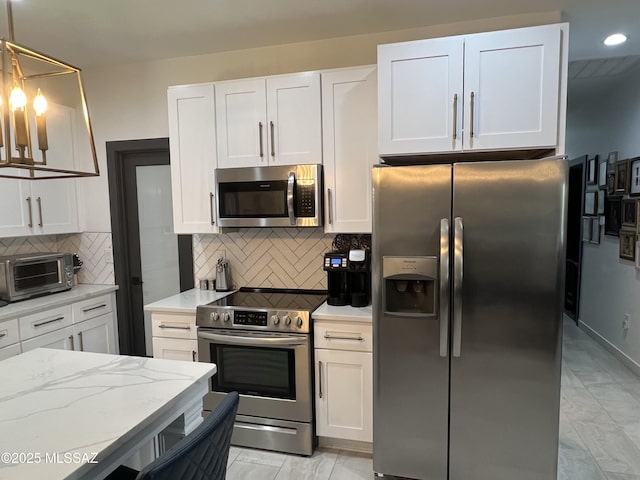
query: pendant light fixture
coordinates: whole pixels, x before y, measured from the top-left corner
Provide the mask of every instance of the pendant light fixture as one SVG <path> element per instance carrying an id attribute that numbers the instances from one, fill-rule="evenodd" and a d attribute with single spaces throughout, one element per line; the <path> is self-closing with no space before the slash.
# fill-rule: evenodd
<path id="1" fill-rule="evenodd" d="M 89 115 L 81 77 L 80 69 L 15 42 L 11 0 L 7 0 L 7 13 L 9 29 L 9 40 L 0 38 L 0 178 L 12 178 L 38 180 L 43 179 L 99 176 L 99 170 Z"/>

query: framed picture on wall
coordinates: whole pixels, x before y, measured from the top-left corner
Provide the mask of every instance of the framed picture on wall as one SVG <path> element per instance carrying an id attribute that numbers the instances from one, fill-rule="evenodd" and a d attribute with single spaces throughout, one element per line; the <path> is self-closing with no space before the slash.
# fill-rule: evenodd
<path id="1" fill-rule="evenodd" d="M 596 215 L 597 209 L 597 201 L 598 191 L 588 191 L 585 193 L 584 210 L 584 215 L 592 215 L 590 216 Z"/>
<path id="2" fill-rule="evenodd" d="M 611 151 L 608 155 L 607 160 L 612 170 L 615 165 L 618 159 L 618 152 L 616 151 L 612 152 Z"/>
<path id="3" fill-rule="evenodd" d="M 632 231 L 620 230 L 620 241 L 619 258 L 628 260 L 635 261 L 636 257 L 635 255 L 636 251 L 636 233 Z"/>
<path id="4" fill-rule="evenodd" d="M 600 242 L 600 224 L 599 219 L 598 217 L 594 217 L 592 218 L 591 219 L 591 228 L 590 243 L 597 244 L 601 243 Z"/>
<path id="5" fill-rule="evenodd" d="M 621 223 L 621 197 L 607 197 L 605 200 L 605 235 L 618 237 Z"/>
<path id="6" fill-rule="evenodd" d="M 593 218 L 591 217 L 582 217 L 582 242 L 591 242 L 592 226 L 592 222 Z"/>
<path id="7" fill-rule="evenodd" d="M 615 193 L 623 195 L 629 193 L 629 159 L 625 160 L 617 161 L 615 169 Z"/>
<path id="8" fill-rule="evenodd" d="M 629 194 L 635 196 L 640 195 L 640 156 L 630 160 L 630 181 Z"/>
<path id="9" fill-rule="evenodd" d="M 607 195 L 615 195 L 615 173 L 608 172 L 607 177 L 607 185 L 606 189 Z"/>
<path id="10" fill-rule="evenodd" d="M 637 210 L 637 201 L 634 199 L 622 199 L 622 228 L 628 228 L 635 229 L 637 222 L 636 212 Z"/>
<path id="11" fill-rule="evenodd" d="M 600 191 L 597 196 L 597 214 L 600 215 L 604 215 L 605 211 L 605 196 L 606 196 L 604 191 Z"/>
<path id="12" fill-rule="evenodd" d="M 601 160 L 598 165 L 598 187 L 601 189 L 607 189 L 608 167 L 608 160 Z"/>
<path id="13" fill-rule="evenodd" d="M 636 200 L 636 232 L 639 236 L 640 234 L 640 200 Z"/>
<path id="14" fill-rule="evenodd" d="M 586 185 L 595 185 L 597 182 L 597 176 L 598 154 L 597 156 L 587 159 L 587 166 Z"/>

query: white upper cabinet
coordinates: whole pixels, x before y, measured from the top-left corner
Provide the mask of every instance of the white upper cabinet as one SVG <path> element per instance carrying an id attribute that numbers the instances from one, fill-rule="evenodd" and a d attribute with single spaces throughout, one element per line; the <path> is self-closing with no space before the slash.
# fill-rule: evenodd
<path id="1" fill-rule="evenodd" d="M 7 237 L 28 236 L 33 234 L 33 213 L 31 201 L 31 188 L 28 180 L 23 180 L 0 178 L 0 205 L 4 206 L 0 210 L 0 237 Z"/>
<path id="2" fill-rule="evenodd" d="M 31 206 L 34 225 L 34 234 L 57 234 L 77 232 L 79 229 L 75 180 L 71 179 L 61 179 L 59 180 L 39 180 L 31 182 Z"/>
<path id="3" fill-rule="evenodd" d="M 317 72 L 304 73 L 217 83 L 215 87 L 218 155 L 218 164 L 220 168 L 230 168 L 275 165 L 310 164 L 322 163 L 320 103 L 320 76 Z"/>
<path id="4" fill-rule="evenodd" d="M 181 234 L 198 233 L 217 233 L 218 229 L 215 217 L 215 185 L 214 172 L 217 165 L 216 158 L 214 100 L 214 84 L 170 87 L 168 91 L 170 154 L 174 225 L 175 233 Z"/>
<path id="5" fill-rule="evenodd" d="M 462 107 L 464 39 L 460 37 L 445 38 L 378 46 L 379 104 L 379 155 L 394 154 L 407 154 L 419 152 L 442 152 L 462 150 L 462 143 L 459 132 L 461 125 L 456 124 Z"/>
<path id="6" fill-rule="evenodd" d="M 322 72 L 322 118 L 325 194 L 325 233 L 370 233 L 372 229 L 371 173 L 372 166 L 378 162 L 377 143 L 377 74 L 375 65 Z"/>
<path id="7" fill-rule="evenodd" d="M 477 150 L 516 149 L 554 147 L 562 143 L 559 138 L 560 94 L 564 92 L 561 59 L 566 63 L 566 55 L 561 56 L 562 34 L 565 25 L 556 24 L 446 38 L 425 40 L 378 46 L 379 87 L 379 155 L 422 154 Z"/>

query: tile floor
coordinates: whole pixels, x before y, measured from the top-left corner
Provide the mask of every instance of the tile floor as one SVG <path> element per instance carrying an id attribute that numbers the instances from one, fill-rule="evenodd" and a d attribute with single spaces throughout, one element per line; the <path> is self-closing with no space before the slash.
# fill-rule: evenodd
<path id="1" fill-rule="evenodd" d="M 636 376 L 571 322 L 567 320 L 564 327 L 564 339 L 558 480 L 640 480 L 640 378 Z M 229 458 L 227 480 L 373 480 L 372 459 L 367 455 L 335 450 L 318 450 L 310 458 L 232 447 Z"/>

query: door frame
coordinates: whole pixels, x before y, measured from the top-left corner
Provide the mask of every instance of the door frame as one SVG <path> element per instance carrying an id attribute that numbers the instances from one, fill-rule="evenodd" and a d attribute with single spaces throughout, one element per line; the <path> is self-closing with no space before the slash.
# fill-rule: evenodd
<path id="1" fill-rule="evenodd" d="M 580 199 L 580 211 L 578 220 L 580 225 L 578 243 L 577 278 L 576 302 L 575 317 L 568 314 L 566 309 L 564 309 L 565 314 L 574 321 L 577 325 L 579 324 L 580 304 L 581 282 L 583 248 L 582 235 L 582 217 L 584 213 L 584 197 L 586 189 L 586 172 L 588 155 L 584 155 L 574 158 L 569 161 L 569 182 L 567 196 L 571 195 L 571 169 L 581 168 Z M 569 210 L 567 213 L 567 222 L 569 222 L 571 213 Z M 568 257 L 565 261 L 565 269 L 569 260 Z M 567 244 L 567 249 L 570 247 Z M 569 240 L 567 236 L 567 241 Z M 565 293 L 566 295 L 566 286 Z"/>
<path id="2" fill-rule="evenodd" d="M 138 215 L 136 210 L 127 215 L 126 189 L 127 179 L 125 172 L 131 165 L 131 158 L 147 154 L 156 156 L 154 161 L 137 161 L 134 165 L 169 165 L 169 138 L 160 138 L 106 142 L 108 179 L 110 203 L 115 282 L 119 287 L 116 298 L 120 353 L 124 354 L 145 356 L 144 325 L 137 325 L 132 321 L 134 317 L 130 261 L 133 250 L 140 252 L 139 235 L 135 236 L 138 240 L 131 241 L 128 236 L 132 214 L 135 218 L 135 224 L 138 224 Z M 191 235 L 178 235 L 178 244 L 180 280 L 180 292 L 194 287 L 193 269 L 192 242 Z"/>

